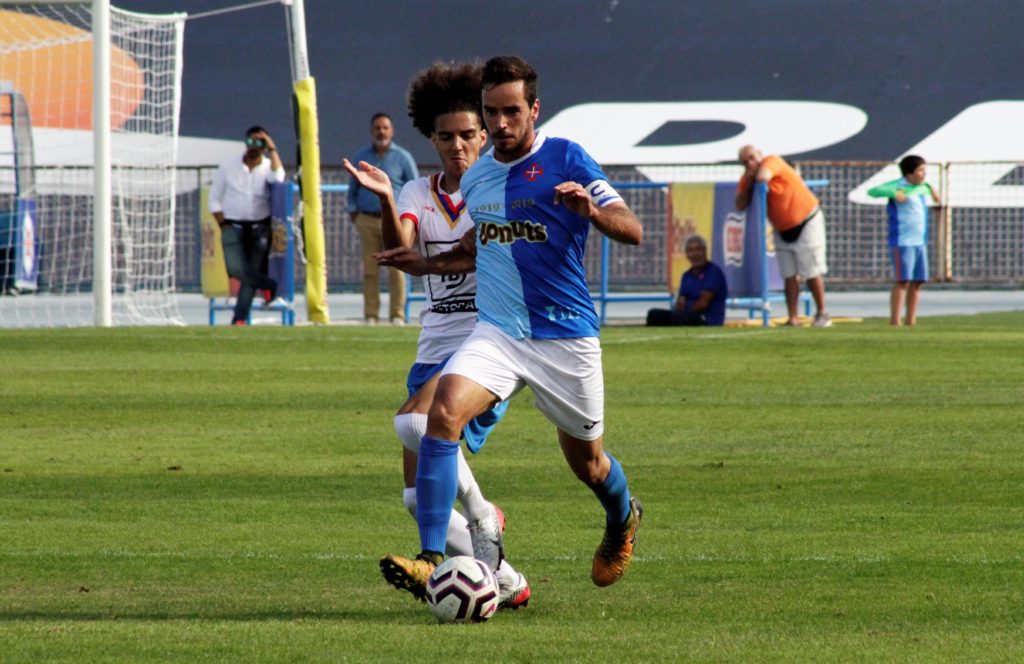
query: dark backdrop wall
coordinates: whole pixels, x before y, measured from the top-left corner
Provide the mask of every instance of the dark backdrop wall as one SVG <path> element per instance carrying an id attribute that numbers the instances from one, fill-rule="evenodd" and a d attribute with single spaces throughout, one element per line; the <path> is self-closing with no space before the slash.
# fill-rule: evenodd
<path id="1" fill-rule="evenodd" d="M 306 0 L 307 26 L 311 69 L 318 86 L 322 159 L 333 164 L 368 142 L 368 116 L 381 109 L 396 117 L 397 140 L 425 164 L 437 161 L 428 144 L 417 136 L 404 114 L 404 93 L 412 75 L 435 60 L 459 60 L 505 53 L 522 54 L 541 74 L 542 121 L 567 107 L 588 102 L 786 100 L 831 101 L 858 107 L 869 116 L 865 128 L 846 140 L 792 157 L 840 159 L 894 159 L 970 105 L 992 100 L 1024 100 L 1024 80 L 1016 71 L 1024 60 L 1024 41 L 1019 38 L 1020 6 L 1012 2 L 790 0 L 776 3 L 708 0 L 608 0 L 598 1 L 530 0 L 503 4 L 454 0 L 420 2 L 388 0 Z M 272 5 L 226 15 L 190 20 L 186 28 L 182 134 L 214 138 L 233 138 L 253 123 L 265 124 L 277 135 L 286 155 L 294 152 L 284 6 Z M 119 0 L 117 6 L 138 11 L 194 13 L 239 4 L 243 0 Z M 709 140 L 697 124 L 656 132 L 644 145 Z M 727 125 L 713 125 L 711 132 L 731 131 Z"/>

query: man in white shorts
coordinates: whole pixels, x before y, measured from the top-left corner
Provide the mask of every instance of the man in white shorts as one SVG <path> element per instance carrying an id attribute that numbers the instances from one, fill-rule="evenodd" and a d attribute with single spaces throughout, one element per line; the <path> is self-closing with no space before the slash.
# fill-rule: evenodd
<path id="1" fill-rule="evenodd" d="M 437 64 L 418 74 L 409 88 L 408 107 L 414 126 L 432 142 L 442 163 L 442 172 L 404 184 L 396 206 L 388 174 L 364 161 L 357 170 L 347 159 L 343 164 L 364 189 L 377 194 L 381 201 L 383 242 L 386 248 L 414 247 L 425 257 L 450 250 L 473 225 L 460 192 L 461 177 L 478 158 L 486 139 L 480 105 L 481 67 L 477 62 L 458 65 Z M 473 329 L 477 318 L 475 274 L 447 276 L 426 275 L 423 280 L 427 300 L 420 317 L 422 327 L 415 361 L 407 377 L 408 397 L 394 418 L 395 431 L 403 444 L 404 504 L 415 518 L 418 507 L 415 485 L 419 446 L 427 426 L 427 413 L 446 362 Z M 486 557 L 492 551 L 485 543 L 501 537 L 505 515 L 484 498 L 459 446 L 457 497 L 465 514 L 449 508 L 445 554 Z M 517 609 L 527 606 L 531 592 L 525 577 L 500 556 L 493 562 L 499 586 L 499 608 Z M 475 454 L 508 407 L 506 400 L 469 421 L 460 435 Z M 406 588 L 422 600 L 419 587 Z"/>
<path id="2" fill-rule="evenodd" d="M 799 326 L 798 305 L 800 276 L 806 280 L 817 310 L 813 325 L 817 327 L 829 327 L 833 323 L 825 308 L 826 240 L 824 220 L 819 201 L 792 167 L 776 155 L 764 156 L 760 150 L 750 144 L 740 149 L 739 160 L 745 169 L 737 187 L 736 208 L 744 211 L 751 203 L 755 184 L 761 182 L 767 186 L 767 216 L 774 229 L 776 256 L 784 286 L 788 315 L 787 326 Z"/>
<path id="3" fill-rule="evenodd" d="M 474 330 L 446 366 L 428 414 L 427 432 L 421 441 L 416 483 L 422 552 L 414 559 L 388 555 L 380 562 L 387 581 L 406 590 L 423 585 L 443 558 L 444 507 L 455 499 L 456 442 L 460 431 L 474 416 L 529 385 L 536 394 L 536 405 L 555 426 L 563 454 L 577 477 L 592 489 L 605 511 L 605 535 L 594 556 L 591 575 L 595 584 L 606 587 L 619 579 L 630 562 L 642 511 L 641 503 L 631 496 L 622 466 L 603 447 L 604 402 L 598 320 L 587 286 L 583 257 L 590 224 L 615 241 L 638 245 L 643 235 L 639 221 L 609 184 L 599 166 L 580 146 L 568 140 L 546 137 L 534 129 L 539 113 L 535 70 L 517 56 L 494 57 L 483 66 L 483 115 L 493 146 L 462 178 L 462 192 L 476 228 L 451 252 L 426 258 L 404 248 L 379 254 L 378 262 L 416 274 L 459 274 L 477 269 L 479 319 Z M 500 539 L 492 547 L 500 553 Z"/>

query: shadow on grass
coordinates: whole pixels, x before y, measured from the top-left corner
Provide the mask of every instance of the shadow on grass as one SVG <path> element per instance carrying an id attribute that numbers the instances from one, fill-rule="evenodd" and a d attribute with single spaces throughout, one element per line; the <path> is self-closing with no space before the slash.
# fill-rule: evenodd
<path id="1" fill-rule="evenodd" d="M 379 623 L 393 625 L 396 615 L 421 614 L 425 624 L 434 622 L 429 612 L 423 606 L 410 604 L 408 608 L 396 611 L 385 608 L 377 609 L 282 610 L 278 611 L 241 611 L 207 612 L 139 611 L 113 612 L 50 610 L 0 611 L 0 623 L 28 622 L 32 621 L 51 622 L 146 622 L 175 621 L 208 622 L 345 622 L 365 624 Z"/>

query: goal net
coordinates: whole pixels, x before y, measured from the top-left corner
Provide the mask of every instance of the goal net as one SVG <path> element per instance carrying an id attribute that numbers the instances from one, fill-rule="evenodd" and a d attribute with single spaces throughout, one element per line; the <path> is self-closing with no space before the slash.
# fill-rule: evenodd
<path id="1" fill-rule="evenodd" d="M 5 112 L 0 119 L 0 259 L 3 293 L 0 297 L 0 325 L 10 327 L 92 325 L 94 320 L 93 174 L 93 50 L 91 4 L 87 2 L 14 2 L 0 5 L 0 92 L 21 103 L 19 113 Z M 184 14 L 161 16 L 139 14 L 110 8 L 110 98 L 112 214 L 110 292 L 111 318 L 114 325 L 182 324 L 174 292 L 174 216 L 177 143 Z M 13 103 L 0 103 L 0 113 L 16 107 Z"/>

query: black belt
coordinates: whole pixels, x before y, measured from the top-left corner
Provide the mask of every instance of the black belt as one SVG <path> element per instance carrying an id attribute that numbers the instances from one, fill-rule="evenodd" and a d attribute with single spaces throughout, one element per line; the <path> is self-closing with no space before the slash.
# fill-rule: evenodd
<path id="1" fill-rule="evenodd" d="M 375 212 L 363 211 L 361 210 L 357 213 L 369 216 L 378 218 L 382 218 L 382 212 Z"/>
<path id="2" fill-rule="evenodd" d="M 814 209 L 810 215 L 797 225 L 783 231 L 779 231 L 779 235 L 781 239 L 788 243 L 796 242 L 799 238 L 804 228 L 820 211 L 820 205 Z"/>

